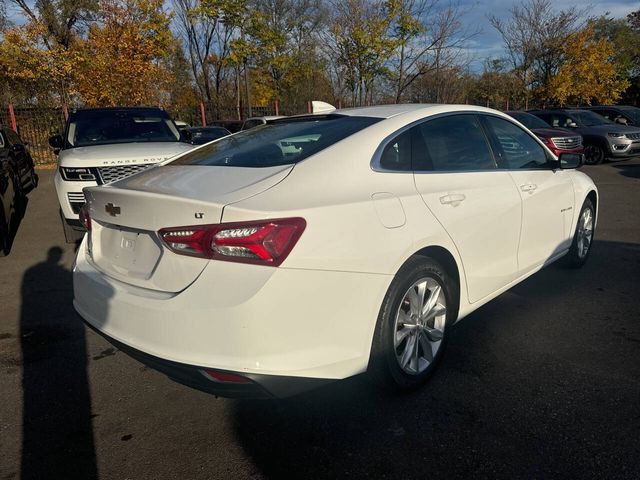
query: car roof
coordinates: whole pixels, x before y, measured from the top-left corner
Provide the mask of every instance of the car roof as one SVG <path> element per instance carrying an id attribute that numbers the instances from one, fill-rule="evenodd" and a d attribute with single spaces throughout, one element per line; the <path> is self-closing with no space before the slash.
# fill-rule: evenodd
<path id="1" fill-rule="evenodd" d="M 427 116 L 442 113 L 457 112 L 455 111 L 464 112 L 492 113 L 490 114 L 503 113 L 493 109 L 479 106 L 464 104 L 394 104 L 390 105 L 383 105 L 367 107 L 350 108 L 338 110 L 328 113 L 341 115 L 370 117 L 386 119 L 406 114 L 411 114 L 418 113 Z"/>

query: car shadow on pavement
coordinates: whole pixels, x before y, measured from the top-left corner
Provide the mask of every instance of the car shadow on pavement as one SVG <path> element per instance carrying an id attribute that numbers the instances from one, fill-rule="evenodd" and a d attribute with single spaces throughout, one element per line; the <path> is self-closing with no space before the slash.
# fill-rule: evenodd
<path id="1" fill-rule="evenodd" d="M 620 174 L 627 177 L 634 178 L 640 178 L 640 164 L 617 164 L 612 166 L 617 169 L 618 169 Z"/>
<path id="2" fill-rule="evenodd" d="M 256 469 L 255 478 L 535 478 L 638 478 L 640 467 L 632 461 L 612 461 L 617 458 L 632 458 L 635 447 L 627 439 L 637 437 L 637 396 L 640 386 L 628 380 L 640 377 L 637 353 L 640 331 L 635 304 L 640 276 L 640 245 L 596 240 L 590 260 L 582 269 L 567 269 L 556 263 L 534 275 L 454 325 L 443 360 L 423 389 L 398 395 L 374 386 L 358 376 L 289 399 L 265 401 L 246 400 L 234 402 L 236 436 L 245 452 L 251 457 Z"/>
<path id="3" fill-rule="evenodd" d="M 46 260 L 31 267 L 24 273 L 21 292 L 22 298 L 20 333 L 23 368 L 23 425 L 21 470 L 23 479 L 72 479 L 97 479 L 96 458 L 92 426 L 91 399 L 86 369 L 87 357 L 84 326 L 72 307 L 72 273 L 61 264 L 63 250 L 59 247 L 52 247 L 48 252 Z"/>

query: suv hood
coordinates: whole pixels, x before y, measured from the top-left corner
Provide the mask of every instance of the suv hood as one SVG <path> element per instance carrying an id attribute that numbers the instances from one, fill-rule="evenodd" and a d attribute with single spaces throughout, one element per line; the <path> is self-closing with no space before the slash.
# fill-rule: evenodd
<path id="1" fill-rule="evenodd" d="M 535 135 L 546 138 L 569 137 L 576 137 L 581 135 L 578 132 L 572 131 L 566 129 L 560 128 L 536 128 L 531 130 Z"/>
<path id="2" fill-rule="evenodd" d="M 193 145 L 177 142 L 156 142 L 128 143 L 79 147 L 62 150 L 58 157 L 59 166 L 70 167 L 96 167 L 141 164 L 153 164 L 163 161 L 194 148 Z"/>

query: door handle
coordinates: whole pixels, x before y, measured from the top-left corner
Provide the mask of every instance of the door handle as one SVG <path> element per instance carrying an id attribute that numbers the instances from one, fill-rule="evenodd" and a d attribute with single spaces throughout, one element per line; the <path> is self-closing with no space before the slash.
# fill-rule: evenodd
<path id="1" fill-rule="evenodd" d="M 536 184 L 528 183 L 530 184 L 525 184 L 520 186 L 520 187 L 523 192 L 527 192 L 532 193 L 537 189 L 537 185 Z"/>
<path id="2" fill-rule="evenodd" d="M 458 206 L 458 205 L 467 198 L 464 194 L 451 194 L 440 197 L 440 200 L 439 198 L 441 204 L 449 204 L 453 206 L 454 207 Z"/>

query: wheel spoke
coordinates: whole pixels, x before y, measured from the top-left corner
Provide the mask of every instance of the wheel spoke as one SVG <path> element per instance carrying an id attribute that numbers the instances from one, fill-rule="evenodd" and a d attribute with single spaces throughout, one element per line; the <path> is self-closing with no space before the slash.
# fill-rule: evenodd
<path id="1" fill-rule="evenodd" d="M 423 331 L 419 337 L 419 342 L 422 347 L 424 357 L 430 364 L 433 360 L 433 353 L 432 346 L 430 342 L 427 338 Z"/>
<path id="2" fill-rule="evenodd" d="M 424 328 L 424 333 L 428 339 L 432 342 L 436 342 L 442 340 L 443 336 L 443 332 L 439 329 L 435 328 Z"/>
<path id="3" fill-rule="evenodd" d="M 408 338 L 408 339 L 405 345 L 404 350 L 402 356 L 400 360 L 400 364 L 402 368 L 407 368 L 412 356 L 413 350 L 416 339 L 415 335 Z"/>
<path id="4" fill-rule="evenodd" d="M 441 288 L 438 284 L 437 286 L 430 290 L 430 295 L 428 299 L 424 304 L 424 306 L 421 310 L 422 317 L 424 317 L 435 307 L 441 292 Z"/>
<path id="5" fill-rule="evenodd" d="M 435 306 L 431 311 L 429 311 L 427 315 L 423 317 L 423 321 L 425 325 L 426 324 L 432 320 L 433 318 L 446 314 L 446 309 L 443 305 L 438 303 Z"/>

